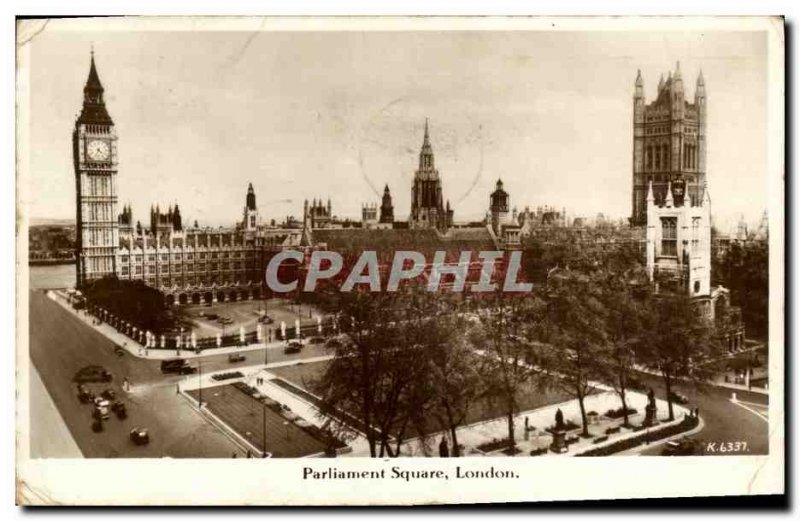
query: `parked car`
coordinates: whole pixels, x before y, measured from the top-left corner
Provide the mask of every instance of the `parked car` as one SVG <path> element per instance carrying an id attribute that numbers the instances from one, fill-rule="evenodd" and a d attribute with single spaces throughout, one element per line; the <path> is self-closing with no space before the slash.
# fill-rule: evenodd
<path id="1" fill-rule="evenodd" d="M 110 389 L 105 389 L 101 394 L 102 397 L 108 400 L 114 400 L 115 398 L 115 394 L 114 390 Z"/>
<path id="2" fill-rule="evenodd" d="M 688 404 L 690 400 L 688 397 L 672 390 L 669 394 L 669 400 L 674 403 L 683 404 Z"/>
<path id="3" fill-rule="evenodd" d="M 91 365 L 83 368 L 78 371 L 73 378 L 74 381 L 78 383 L 99 382 L 110 382 L 113 378 L 110 372 L 101 366 L 95 365 Z"/>
<path id="4" fill-rule="evenodd" d="M 100 419 L 105 420 L 109 419 L 110 414 L 109 413 L 110 404 L 108 400 L 102 399 L 95 402 L 95 408 L 93 414 L 95 419 Z"/>
<path id="5" fill-rule="evenodd" d="M 314 336 L 316 337 L 311 337 L 309 340 L 309 344 L 322 344 L 326 343 L 324 338 L 319 336 Z"/>
<path id="6" fill-rule="evenodd" d="M 115 345 L 114 349 L 114 353 L 119 357 L 120 357 L 124 356 L 125 352 L 124 350 L 121 346 L 117 345 Z"/>
<path id="7" fill-rule="evenodd" d="M 99 419 L 95 419 L 92 424 L 92 431 L 95 432 L 100 432 L 104 430 L 103 422 Z"/>
<path id="8" fill-rule="evenodd" d="M 219 317 L 219 315 L 214 313 L 209 313 L 205 315 L 205 317 L 206 319 L 214 321 L 218 319 Z"/>
<path id="9" fill-rule="evenodd" d="M 116 401 L 111 405 L 111 409 L 116 415 L 120 420 L 127 418 L 127 412 L 126 405 L 122 402 Z"/>
<path id="10" fill-rule="evenodd" d="M 187 361 L 185 359 L 178 358 L 161 361 L 161 370 L 163 374 L 167 374 L 171 373 L 183 375 L 186 374 L 192 374 L 196 372 L 196 368 L 189 366 Z"/>
<path id="11" fill-rule="evenodd" d="M 78 384 L 78 398 L 81 403 L 89 403 L 93 402 L 94 398 L 94 394 L 86 388 L 83 384 Z"/>
<path id="12" fill-rule="evenodd" d="M 143 428 L 133 428 L 130 432 L 130 438 L 133 443 L 137 445 L 144 445 L 148 444 L 150 440 L 148 430 Z"/>
<path id="13" fill-rule="evenodd" d="M 274 323 L 274 319 L 273 319 L 268 315 L 262 315 L 257 321 L 263 324 L 272 324 Z"/>
<path id="14" fill-rule="evenodd" d="M 242 361 L 246 360 L 246 356 L 240 353 L 232 353 L 228 355 L 228 361 L 231 363 L 243 362 Z"/>
<path id="15" fill-rule="evenodd" d="M 664 448 L 662 451 L 662 455 L 667 456 L 682 456 L 698 454 L 699 452 L 699 444 L 694 440 L 687 438 L 685 438 L 678 441 L 670 441 L 666 443 Z"/>
<path id="16" fill-rule="evenodd" d="M 303 344 L 298 341 L 294 340 L 290 341 L 284 349 L 284 354 L 293 354 L 298 353 L 303 349 Z"/>

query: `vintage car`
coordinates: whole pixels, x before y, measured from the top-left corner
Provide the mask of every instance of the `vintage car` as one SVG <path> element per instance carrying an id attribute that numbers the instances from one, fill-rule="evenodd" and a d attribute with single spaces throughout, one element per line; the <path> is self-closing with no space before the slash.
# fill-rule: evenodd
<path id="1" fill-rule="evenodd" d="M 314 336 L 316 337 L 311 337 L 309 340 L 309 344 L 322 344 L 326 343 L 324 338 L 319 336 Z"/>
<path id="2" fill-rule="evenodd" d="M 666 443 L 662 453 L 663 456 L 684 456 L 698 454 L 699 452 L 699 443 L 689 438 L 684 438 L 678 441 L 674 440 Z"/>
<path id="3" fill-rule="evenodd" d="M 137 445 L 144 445 L 148 444 L 150 440 L 148 430 L 143 428 L 133 428 L 130 432 L 130 438 L 133 443 Z"/>
<path id="4" fill-rule="evenodd" d="M 86 388 L 83 384 L 79 384 L 78 387 L 78 395 L 77 393 L 78 398 L 81 403 L 89 403 L 93 402 L 94 398 L 94 394 Z"/>
<path id="5" fill-rule="evenodd" d="M 109 418 L 110 404 L 108 400 L 103 399 L 97 400 L 96 398 L 95 403 L 95 408 L 93 412 L 94 418 L 100 420 L 105 420 Z"/>
<path id="6" fill-rule="evenodd" d="M 105 429 L 104 428 L 102 420 L 96 419 L 95 419 L 92 424 L 92 431 L 95 432 L 101 432 Z"/>
<path id="7" fill-rule="evenodd" d="M 284 349 L 284 354 L 293 354 L 298 353 L 302 350 L 303 346 L 302 342 L 294 340 L 288 343 Z"/>
<path id="8" fill-rule="evenodd" d="M 235 363 L 244 361 L 246 360 L 246 356 L 240 353 L 230 353 L 228 357 L 228 361 L 231 363 Z"/>
<path id="9" fill-rule="evenodd" d="M 111 389 L 106 389 L 102 391 L 101 396 L 106 399 L 109 400 L 114 400 L 115 398 L 115 392 Z"/>
<path id="10" fill-rule="evenodd" d="M 196 372 L 196 368 L 189 366 L 187 360 L 178 358 L 176 359 L 165 360 L 161 362 L 161 370 L 163 374 L 175 373 L 181 375 L 188 374 L 192 374 Z"/>
<path id="11" fill-rule="evenodd" d="M 116 415 L 120 420 L 127 418 L 127 412 L 126 405 L 120 401 L 116 401 L 111 405 L 111 409 Z"/>
<path id="12" fill-rule="evenodd" d="M 260 317 L 259 316 L 258 322 L 264 324 L 272 324 L 274 323 L 274 319 L 273 319 L 268 315 L 264 315 Z"/>
<path id="13" fill-rule="evenodd" d="M 681 404 L 688 404 L 690 400 L 688 397 L 684 395 L 677 392 L 671 391 L 669 394 L 669 398 L 671 402 Z"/>
<path id="14" fill-rule="evenodd" d="M 113 377 L 106 369 L 101 366 L 95 365 L 91 365 L 83 368 L 78 371 L 73 378 L 76 383 L 97 382 L 110 382 Z"/>

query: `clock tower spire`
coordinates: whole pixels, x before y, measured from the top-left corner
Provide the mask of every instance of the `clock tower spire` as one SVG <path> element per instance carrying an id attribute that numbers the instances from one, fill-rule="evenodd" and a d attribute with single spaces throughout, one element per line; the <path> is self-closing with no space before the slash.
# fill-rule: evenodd
<path id="1" fill-rule="evenodd" d="M 116 211 L 117 137 L 113 122 L 106 108 L 103 97 L 104 89 L 100 80 L 92 50 L 89 73 L 84 90 L 83 106 L 73 131 L 73 160 L 76 184 L 76 286 L 81 287 L 103 277 L 116 274 L 116 257 L 119 244 L 119 226 Z"/>

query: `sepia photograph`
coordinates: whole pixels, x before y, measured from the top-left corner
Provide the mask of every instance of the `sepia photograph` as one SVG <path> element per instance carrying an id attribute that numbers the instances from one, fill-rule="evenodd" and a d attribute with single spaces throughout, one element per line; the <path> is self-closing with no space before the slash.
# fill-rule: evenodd
<path id="1" fill-rule="evenodd" d="M 258 18 L 120 17 L 16 20 L 17 241 L 17 503 L 22 504 L 428 504 L 783 493 L 784 468 L 784 23 L 782 18 Z M 107 481 L 110 472 L 142 485 L 128 489 Z M 190 497 L 177 484 L 204 481 Z"/>

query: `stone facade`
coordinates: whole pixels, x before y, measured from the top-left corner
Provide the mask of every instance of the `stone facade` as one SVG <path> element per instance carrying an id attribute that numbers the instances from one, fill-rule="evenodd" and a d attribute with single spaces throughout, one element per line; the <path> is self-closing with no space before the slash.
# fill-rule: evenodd
<path id="1" fill-rule="evenodd" d="M 696 82 L 693 104 L 689 102 L 678 63 L 674 74 L 670 72 L 667 79 L 661 78 L 656 99 L 647 105 L 644 93 L 644 83 L 640 70 L 636 75 L 633 114 L 633 164 L 631 225 L 642 226 L 646 223 L 646 194 L 651 184 L 656 203 L 663 204 L 666 197 L 668 184 L 681 180 L 685 183 L 687 197 L 693 206 L 701 201 L 706 180 L 706 125 L 707 115 L 705 82 L 701 71 Z"/>

